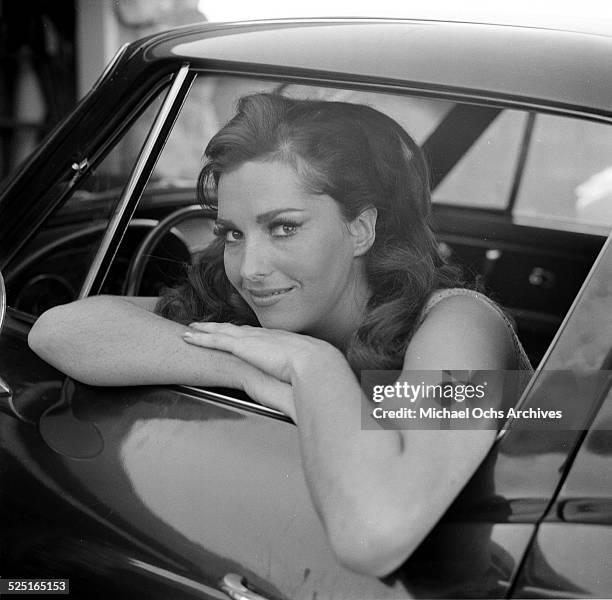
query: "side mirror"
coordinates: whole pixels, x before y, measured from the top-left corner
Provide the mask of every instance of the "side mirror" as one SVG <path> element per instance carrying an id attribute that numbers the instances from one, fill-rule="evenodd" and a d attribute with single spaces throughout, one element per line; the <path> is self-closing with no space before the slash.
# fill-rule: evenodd
<path id="1" fill-rule="evenodd" d="M 6 313 L 7 304 L 6 301 L 6 290 L 3 277 L 0 270 L 0 334 L 2 333 L 2 329 Z M 3 406 L 5 402 L 11 404 L 12 398 L 12 392 L 10 388 L 0 376 L 0 401 Z"/>

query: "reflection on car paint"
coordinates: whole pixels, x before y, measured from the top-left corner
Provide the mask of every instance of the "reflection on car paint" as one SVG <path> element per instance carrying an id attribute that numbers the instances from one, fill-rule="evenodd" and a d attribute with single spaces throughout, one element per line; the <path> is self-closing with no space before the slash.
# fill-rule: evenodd
<path id="1" fill-rule="evenodd" d="M 90 459 L 101 453 L 104 448 L 104 439 L 95 424 L 78 419 L 73 412 L 71 400 L 76 386 L 72 380 L 66 379 L 62 387 L 58 403 L 47 410 L 41 417 L 38 424 L 40 435 L 47 445 L 56 452 L 70 458 Z"/>

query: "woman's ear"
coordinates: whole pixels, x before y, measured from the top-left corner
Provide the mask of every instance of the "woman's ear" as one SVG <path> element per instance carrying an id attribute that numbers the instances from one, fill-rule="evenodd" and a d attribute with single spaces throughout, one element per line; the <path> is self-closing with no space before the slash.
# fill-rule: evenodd
<path id="1" fill-rule="evenodd" d="M 354 256 L 363 256 L 371 247 L 375 240 L 375 230 L 377 215 L 377 208 L 371 207 L 364 210 L 352 221 L 348 225 L 349 232 L 353 238 L 354 248 Z"/>

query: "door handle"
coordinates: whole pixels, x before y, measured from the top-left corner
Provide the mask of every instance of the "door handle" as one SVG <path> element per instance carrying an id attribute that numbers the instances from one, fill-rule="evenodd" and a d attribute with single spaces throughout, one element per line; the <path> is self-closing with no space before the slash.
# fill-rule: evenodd
<path id="1" fill-rule="evenodd" d="M 246 587 L 244 583 L 244 578 L 238 574 L 230 573 L 224 576 L 220 583 L 220 588 L 233 600 L 268 600 L 267 598 L 256 593 Z"/>

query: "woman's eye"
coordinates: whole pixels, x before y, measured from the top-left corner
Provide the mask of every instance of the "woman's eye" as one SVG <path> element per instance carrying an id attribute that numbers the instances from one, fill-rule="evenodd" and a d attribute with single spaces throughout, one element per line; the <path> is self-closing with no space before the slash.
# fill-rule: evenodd
<path id="1" fill-rule="evenodd" d="M 236 242 L 242 240 L 243 235 L 240 231 L 226 228 L 219 226 L 215 226 L 213 230 L 214 235 L 218 237 L 222 237 L 226 243 L 231 243 Z"/>
<path id="2" fill-rule="evenodd" d="M 270 229 L 272 237 L 289 237 L 293 235 L 298 231 L 299 225 L 295 223 L 278 223 L 272 225 Z"/>
<path id="3" fill-rule="evenodd" d="M 240 231 L 234 230 L 229 230 L 225 232 L 225 241 L 228 242 L 236 242 L 242 240 L 242 234 Z"/>

